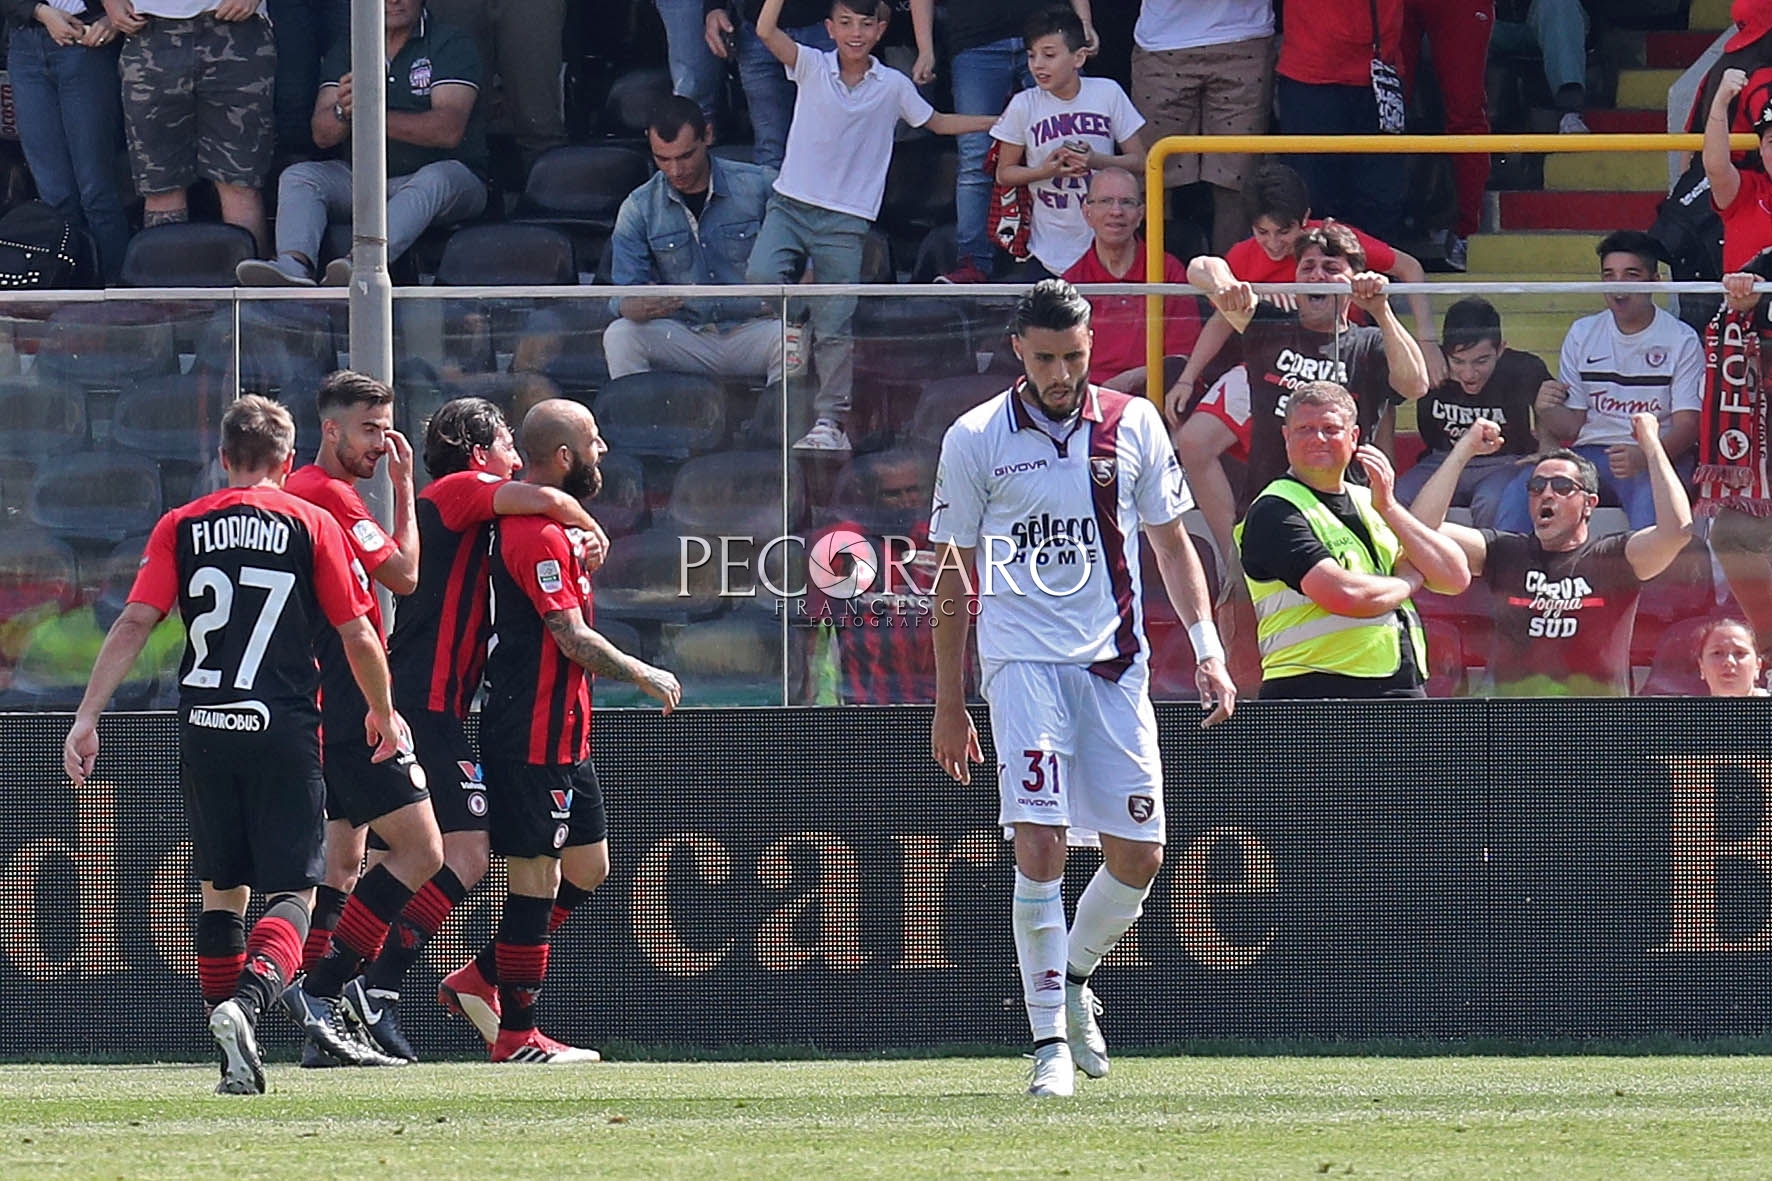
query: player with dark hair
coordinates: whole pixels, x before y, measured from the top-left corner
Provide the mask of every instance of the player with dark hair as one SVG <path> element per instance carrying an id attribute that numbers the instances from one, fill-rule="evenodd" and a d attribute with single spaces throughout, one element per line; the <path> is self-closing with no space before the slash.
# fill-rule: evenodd
<path id="1" fill-rule="evenodd" d="M 389 926 L 411 898 L 442 866 L 442 841 L 428 798 L 426 773 L 409 749 L 384 763 L 370 764 L 354 741 L 354 718 L 363 708 L 337 645 L 321 634 L 315 646 L 322 682 L 322 731 L 328 819 L 326 876 L 305 951 L 303 980 L 292 983 L 285 999 L 310 1037 L 304 1065 L 385 1065 L 402 1061 L 382 1053 L 354 1029 L 340 999 L 344 985 L 380 951 Z M 357 372 L 339 371 L 325 378 L 316 395 L 322 435 L 315 462 L 293 472 L 286 485 L 289 492 L 319 506 L 339 522 L 363 570 L 396 594 L 411 594 L 417 584 L 419 542 L 415 523 L 411 446 L 392 427 L 393 392 L 387 385 Z M 354 481 L 371 477 L 385 453 L 394 494 L 394 530 L 390 537 L 359 497 Z M 387 844 L 387 855 L 360 877 L 367 826 Z M 369 613 L 379 637 L 384 633 L 379 603 Z"/>
<path id="2" fill-rule="evenodd" d="M 444 978 L 442 1001 L 473 1022 L 490 1044 L 491 1061 L 555 1065 L 599 1061 L 597 1051 L 563 1045 L 535 1027 L 535 1005 L 546 975 L 550 933 L 609 874 L 606 822 L 600 789 L 589 752 L 591 674 L 629 680 L 672 710 L 682 693 L 675 676 L 623 653 L 590 627 L 590 575 L 560 523 L 540 516 L 512 516 L 497 523 L 491 561 L 494 639 L 489 647 L 480 737 L 490 811 L 490 848 L 506 860 L 509 888 L 495 938 L 475 961 Z M 520 428 L 529 482 L 581 500 L 595 495 L 602 483 L 598 465 L 606 448 L 590 410 L 573 400 L 552 399 L 533 406 Z"/>
<path id="3" fill-rule="evenodd" d="M 961 416 L 944 436 L 929 531 L 939 556 L 935 592 L 936 707 L 931 736 L 933 758 L 954 780 L 966 784 L 981 753 L 962 690 L 971 590 L 977 589 L 981 681 L 997 750 L 1001 824 L 1013 829 L 1015 873 L 1012 924 L 1035 1051 L 1030 1095 L 1072 1095 L 1074 1064 L 1098 1079 L 1110 1069 L 1089 976 L 1137 919 L 1162 860 L 1164 825 L 1161 763 L 1148 687 L 1149 645 L 1143 634 L 1138 529 L 1150 540 L 1168 596 L 1189 632 L 1198 662 L 1196 682 L 1209 725 L 1231 714 L 1237 694 L 1225 668 L 1204 575 L 1181 516 L 1191 502 L 1160 417 L 1149 401 L 1089 384 L 1090 306 L 1070 283 L 1051 279 L 1032 286 L 1014 309 L 1013 346 L 1027 373 L 1011 389 Z M 1067 939 L 1062 891 L 1067 841 L 1099 835 L 1105 860 L 1080 897 Z M 967 586 L 976 555 L 977 588 Z"/>
<path id="4" fill-rule="evenodd" d="M 559 489 L 511 480 L 521 461 L 502 412 L 484 398 L 466 397 L 446 402 L 427 424 L 422 453 L 432 480 L 416 497 L 420 566 L 417 588 L 401 601 L 389 645 L 396 701 L 413 729 L 416 750 L 432 792 L 431 802 L 442 836 L 444 865 L 411 897 L 364 976 L 346 983 L 341 996 L 379 1048 L 398 1058 L 417 1060 L 398 1018 L 402 979 L 447 916 L 483 876 L 489 863 L 488 803 L 479 765 L 467 740 L 463 722 L 480 683 L 490 626 L 488 592 L 490 534 L 494 516 L 532 514 L 557 521 L 581 542 L 581 561 L 593 571 L 606 553 L 607 539 L 580 502 Z"/>
<path id="5" fill-rule="evenodd" d="M 220 1094 L 263 1093 L 266 1084 L 255 1037 L 256 1021 L 297 973 L 322 859 L 324 787 L 320 763 L 313 637 L 323 630 L 337 645 L 364 713 L 351 720 L 350 739 L 375 766 L 386 766 L 411 740 L 393 705 L 381 639 L 371 623 L 372 600 L 339 526 L 331 517 L 282 490 L 293 452 L 294 426 L 286 409 L 249 394 L 233 404 L 222 419 L 220 455 L 230 486 L 167 513 L 154 528 L 126 606 L 105 640 L 64 746 L 65 769 L 77 787 L 92 774 L 100 749 L 96 720 L 157 624 L 176 604 L 189 632 L 180 669 L 180 779 L 203 902 L 195 933 L 199 981 L 222 1058 Z M 267 909 L 248 934 L 243 919 L 253 888 L 268 896 Z"/>

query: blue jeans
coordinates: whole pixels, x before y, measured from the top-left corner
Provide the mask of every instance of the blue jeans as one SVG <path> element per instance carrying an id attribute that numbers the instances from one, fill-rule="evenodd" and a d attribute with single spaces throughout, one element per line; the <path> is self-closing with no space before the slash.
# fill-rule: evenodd
<path id="1" fill-rule="evenodd" d="M 1576 452 L 1593 462 L 1598 470 L 1600 492 L 1603 504 L 1614 502 L 1625 511 L 1632 531 L 1655 525 L 1656 519 L 1652 483 L 1647 472 L 1623 480 L 1613 476 L 1610 470 L 1605 445 L 1587 445 L 1574 448 Z M 1526 464 L 1505 493 L 1496 515 L 1495 528 L 1505 532 L 1532 533 L 1530 500 L 1526 485 L 1536 465 Z M 1689 454 L 1676 461 L 1675 467 L 1681 478 L 1689 483 L 1695 460 Z"/>
<path id="2" fill-rule="evenodd" d="M 1010 95 L 1033 85 L 1021 37 L 1012 37 L 959 52 L 950 62 L 955 114 L 994 115 L 1002 112 Z M 991 273 L 996 249 L 986 230 L 992 180 L 983 170 L 992 140 L 988 131 L 957 136 L 958 172 L 956 199 L 958 257 L 962 266 L 968 259 L 987 276 Z"/>
<path id="3" fill-rule="evenodd" d="M 350 30 L 350 0 L 268 0 L 266 11 L 271 20 L 277 55 L 275 79 L 274 122 L 278 153 L 310 155 L 315 152 L 310 126 L 319 86 L 322 58 L 337 39 L 348 37 Z"/>
<path id="4" fill-rule="evenodd" d="M 1494 528 L 1499 508 L 1513 486 L 1520 465 L 1527 463 L 1527 457 L 1515 455 L 1474 456 L 1461 474 L 1450 506 L 1470 508 L 1473 525 L 1477 528 Z M 1431 452 L 1422 456 L 1417 463 L 1398 477 L 1395 484 L 1397 498 L 1407 505 L 1412 504 L 1430 478 L 1436 473 L 1447 458 L 1448 452 Z"/>
<path id="5" fill-rule="evenodd" d="M 12 31 L 7 61 L 16 106 L 18 130 L 26 160 L 42 199 L 91 233 L 97 245 L 106 282 L 116 281 L 130 237 L 117 171 L 118 150 L 124 140 L 117 44 L 102 48 L 56 45 L 45 28 L 35 24 Z"/>
<path id="6" fill-rule="evenodd" d="M 1291 155 L 1284 160 L 1301 175 L 1307 187 L 1313 216 L 1340 220 L 1388 243 L 1399 240 L 1407 181 L 1404 158 L 1390 153 L 1352 157 L 1337 155 Z M 1378 134 L 1377 101 L 1370 86 L 1306 84 L 1278 75 L 1276 89 L 1281 133 L 1290 135 L 1341 134 Z"/>
<path id="7" fill-rule="evenodd" d="M 1587 17 L 1580 0 L 1532 0 L 1525 23 L 1497 21 L 1492 28 L 1490 50 L 1492 54 L 1527 55 L 1536 50 L 1542 54 L 1545 76 L 1553 95 L 1568 86 L 1582 87 L 1585 94 Z"/>
<path id="8" fill-rule="evenodd" d="M 758 37 L 752 24 L 743 21 L 735 30 L 740 78 L 749 109 L 754 135 L 754 159 L 756 163 L 779 169 L 782 163 L 796 98 L 796 85 L 786 74 L 785 69 Z M 829 51 L 836 49 L 823 24 L 784 30 L 798 43 Z"/>
<path id="9" fill-rule="evenodd" d="M 710 51 L 705 40 L 705 25 L 702 0 L 653 0 L 666 31 L 668 59 L 674 93 L 695 100 L 708 120 L 713 120 L 725 63 Z"/>
<path id="10" fill-rule="evenodd" d="M 813 354 L 820 386 L 814 402 L 814 417 L 844 423 L 852 402 L 853 366 L 851 319 L 857 300 L 852 296 L 821 296 L 819 284 L 854 284 L 859 281 L 864 248 L 871 224 L 860 217 L 815 206 L 776 193 L 770 197 L 764 221 L 750 255 L 746 281 L 755 284 L 793 283 L 806 266 L 811 266 L 817 282 L 805 288 L 809 298 L 794 305 L 810 304 L 810 322 L 813 333 Z"/>

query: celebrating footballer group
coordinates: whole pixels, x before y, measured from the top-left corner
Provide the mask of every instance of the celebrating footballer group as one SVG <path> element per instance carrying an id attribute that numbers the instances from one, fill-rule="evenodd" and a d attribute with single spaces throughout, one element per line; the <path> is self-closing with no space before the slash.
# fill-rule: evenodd
<path id="1" fill-rule="evenodd" d="M 255 1030 L 265 1011 L 280 1003 L 307 1035 L 303 1066 L 388 1066 L 417 1060 L 399 1020 L 402 982 L 427 941 L 500 855 L 510 884 L 493 940 L 441 983 L 438 1001 L 480 1030 L 494 1063 L 595 1063 L 597 1051 L 564 1045 L 535 1028 L 551 933 L 609 874 L 605 813 L 589 749 L 591 676 L 629 680 L 671 712 L 682 694 L 675 676 L 618 650 L 591 626 L 591 582 L 608 542 L 584 504 L 598 492 L 605 444 L 587 407 L 561 398 L 533 405 L 513 432 L 495 405 L 473 397 L 447 402 L 426 425 L 422 454 L 432 482 L 414 495 L 413 448 L 392 426 L 393 391 L 363 374 L 339 372 L 321 384 L 316 462 L 293 472 L 294 423 L 277 402 L 245 395 L 224 415 L 220 452 L 230 485 L 167 514 L 155 527 L 126 609 L 106 638 L 64 748 L 67 774 L 81 784 L 99 759 L 98 717 L 158 621 L 177 606 L 188 632 L 180 673 L 181 786 L 203 899 L 195 938 L 201 988 L 221 1058 L 220 1093 L 266 1090 Z M 932 752 L 942 770 L 965 784 L 981 747 L 963 703 L 970 595 L 978 599 L 978 649 L 998 759 L 999 819 L 1014 841 L 1013 931 L 1035 1050 L 1031 1095 L 1070 1096 L 1076 1069 L 1099 1079 L 1110 1067 L 1089 975 L 1137 919 L 1162 860 L 1165 803 L 1140 598 L 1140 529 L 1150 541 L 1164 587 L 1194 645 L 1205 726 L 1229 717 L 1236 704 L 1200 563 L 1181 519 L 1192 500 L 1154 404 L 1089 383 L 1090 306 L 1068 282 L 1044 280 L 1018 301 L 1011 332 L 1026 376 L 952 425 L 943 444 L 929 531 L 939 559 Z M 1061 891 L 1067 844 L 1099 842 L 1104 856 L 1067 925 Z M 391 532 L 368 511 L 356 488 L 385 456 L 394 494 Z M 1001 561 L 998 551 L 1038 518 L 1067 525 Z M 371 580 L 400 597 L 388 642 Z M 483 698 L 478 760 L 463 725 L 476 696 Z M 980 547 L 999 584 L 974 586 L 973 560 Z M 244 919 L 255 889 L 268 903 L 249 932 Z"/>
<path id="2" fill-rule="evenodd" d="M 265 1011 L 279 1002 L 308 1035 L 303 1065 L 397 1065 L 415 1058 L 398 1020 L 399 984 L 424 943 L 498 854 L 507 859 L 511 886 L 494 941 L 447 979 L 440 999 L 477 1025 L 495 1062 L 554 1064 L 597 1061 L 596 1051 L 563 1045 L 535 1029 L 535 1005 L 547 968 L 549 934 L 607 873 L 603 807 L 588 749 L 591 673 L 630 680 L 672 710 L 681 693 L 673 675 L 627 656 L 590 628 L 590 581 L 608 542 L 582 503 L 598 491 L 604 443 L 589 409 L 561 399 L 535 405 L 520 426 L 526 472 L 502 415 L 490 402 L 464 398 L 443 406 L 427 426 L 423 455 L 434 481 L 414 497 L 411 446 L 392 426 L 392 390 L 362 374 L 339 372 L 319 389 L 322 435 L 315 463 L 293 473 L 295 425 L 282 405 L 250 394 L 223 416 L 220 455 L 229 486 L 167 513 L 154 528 L 126 608 L 107 636 L 64 746 L 66 772 L 80 785 L 100 758 L 98 717 L 160 620 L 177 606 L 188 634 L 179 672 L 180 782 L 203 900 L 195 935 L 200 984 L 221 1058 L 220 1093 L 251 1094 L 266 1090 L 255 1030 Z M 395 493 L 391 535 L 369 513 L 355 487 L 386 455 Z M 473 760 L 462 721 L 485 679 L 485 763 Z M 390 659 L 370 578 L 402 597 Z M 243 920 L 255 889 L 267 904 L 249 932 Z"/>

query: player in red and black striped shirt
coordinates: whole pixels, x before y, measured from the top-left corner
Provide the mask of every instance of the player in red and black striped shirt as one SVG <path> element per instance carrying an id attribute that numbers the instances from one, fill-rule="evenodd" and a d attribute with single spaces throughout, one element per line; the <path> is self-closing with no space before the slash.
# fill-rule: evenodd
<path id="1" fill-rule="evenodd" d="M 411 741 L 393 706 L 382 642 L 368 618 L 372 603 L 339 526 L 331 517 L 282 490 L 294 447 L 294 426 L 286 409 L 250 394 L 229 407 L 221 425 L 221 458 L 230 486 L 166 514 L 154 528 L 127 605 L 107 636 L 64 748 L 65 768 L 77 787 L 92 773 L 99 751 L 97 718 L 159 622 L 176 604 L 188 630 L 180 672 L 180 777 L 203 900 L 195 940 L 202 993 L 213 1008 L 209 1026 L 223 1052 L 221 1093 L 259 1093 L 266 1089 L 253 1030 L 258 1017 L 296 973 L 322 863 L 323 809 L 313 637 L 320 631 L 336 634 L 364 707 L 376 762 L 390 760 Z M 268 894 L 268 906 L 247 937 L 243 917 L 252 889 Z M 353 741 L 364 743 L 362 716 L 353 725 Z"/>
<path id="2" fill-rule="evenodd" d="M 495 940 L 473 963 L 445 978 L 445 988 L 459 994 L 469 978 L 497 985 L 499 1024 L 490 1049 L 491 1061 L 560 1064 L 597 1060 L 596 1051 L 573 1049 L 541 1034 L 534 1026 L 534 1005 L 545 977 L 550 929 L 607 876 L 609 865 L 601 794 L 589 755 L 590 675 L 612 676 L 631 681 L 671 710 L 682 693 L 674 675 L 622 653 L 590 627 L 590 578 L 564 528 L 545 517 L 506 517 L 495 529 L 491 579 L 495 639 L 486 662 L 487 697 L 481 715 L 482 762 L 491 806 L 491 849 L 506 859 L 510 888 Z M 576 402 L 554 398 L 534 405 L 520 427 L 529 481 L 581 500 L 595 495 L 602 481 L 597 467 L 606 448 L 589 409 Z"/>
<path id="3" fill-rule="evenodd" d="M 428 798 L 426 775 L 410 749 L 388 764 L 369 764 L 350 740 L 351 719 L 360 709 L 355 688 L 341 672 L 338 647 L 321 636 L 315 645 L 322 681 L 322 738 L 329 824 L 324 904 L 346 897 L 328 941 L 315 934 L 326 915 L 318 905 L 304 960 L 304 977 L 285 997 L 311 1038 L 304 1065 L 329 1065 L 314 1049 L 348 1065 L 387 1065 L 392 1058 L 359 1037 L 328 1038 L 326 1028 L 348 1035 L 353 1028 L 342 1010 L 345 990 L 363 963 L 378 955 L 390 925 L 414 894 L 442 867 L 442 841 Z M 323 380 L 316 397 L 322 432 L 315 462 L 292 473 L 287 489 L 337 518 L 368 576 L 400 595 L 415 590 L 418 570 L 418 540 L 413 508 L 413 450 L 392 425 L 393 391 L 385 384 L 359 372 L 339 371 Z M 391 537 L 363 504 L 354 481 L 370 478 L 385 454 L 393 490 L 394 518 Z M 359 877 L 368 826 L 386 845 L 387 855 Z M 380 608 L 371 614 L 380 635 Z M 340 1043 L 353 1052 L 339 1054 Z"/>
<path id="4" fill-rule="evenodd" d="M 384 1051 L 413 1061 L 416 1057 L 401 1027 L 398 1007 L 403 976 L 450 912 L 483 877 L 489 861 L 487 802 L 479 767 L 462 724 L 481 679 L 490 628 L 488 594 L 491 524 L 495 515 L 532 514 L 558 522 L 585 539 L 587 569 L 599 565 L 608 541 L 580 502 L 560 490 L 509 479 L 522 464 L 506 421 L 497 406 L 481 398 L 461 398 L 442 405 L 427 426 L 422 455 L 433 481 L 418 494 L 416 510 L 420 560 L 417 588 L 400 601 L 389 646 L 396 701 L 413 730 L 416 750 L 431 791 L 431 802 L 443 839 L 444 865 L 409 901 L 361 981 L 346 984 L 344 996 Z"/>

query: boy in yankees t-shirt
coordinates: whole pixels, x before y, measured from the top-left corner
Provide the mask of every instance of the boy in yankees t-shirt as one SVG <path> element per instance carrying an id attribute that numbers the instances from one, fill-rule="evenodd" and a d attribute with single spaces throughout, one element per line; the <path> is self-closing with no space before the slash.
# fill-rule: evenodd
<path id="1" fill-rule="evenodd" d="M 990 133 L 1001 145 L 995 181 L 1004 186 L 1027 185 L 1033 198 L 1029 245 L 1034 261 L 1019 277 L 1025 280 L 1060 276 L 1089 251 L 1094 237 L 1082 214 L 1091 171 L 1116 166 L 1141 177 L 1147 148 L 1139 132 L 1145 122 L 1121 87 L 1110 79 L 1081 76 L 1087 53 L 1084 23 L 1070 9 L 1053 7 L 1033 15 L 1024 32 L 1029 70 L 1037 85 L 1014 96 Z"/>

